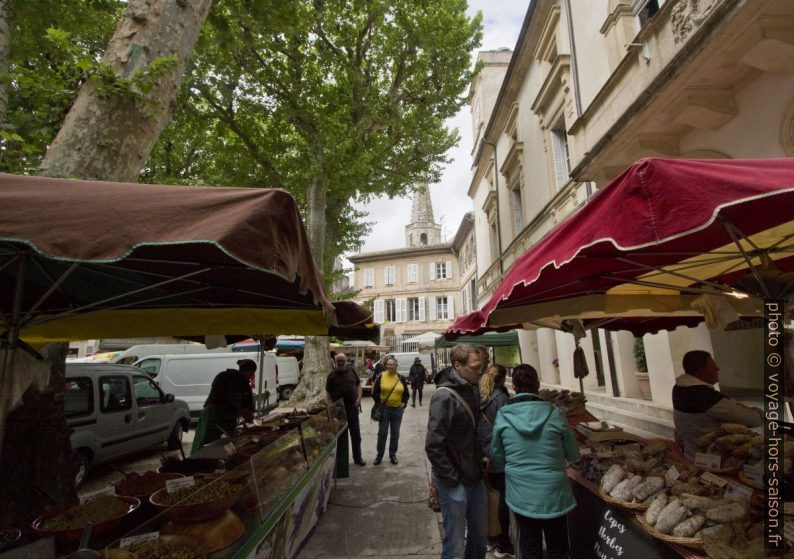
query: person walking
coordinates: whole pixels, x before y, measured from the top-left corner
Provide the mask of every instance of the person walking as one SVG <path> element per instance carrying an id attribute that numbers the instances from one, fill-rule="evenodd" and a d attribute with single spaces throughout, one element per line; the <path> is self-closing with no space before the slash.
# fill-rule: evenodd
<path id="1" fill-rule="evenodd" d="M 416 357 L 413 364 L 410 369 L 409 374 L 409 379 L 411 383 L 411 389 L 412 407 L 416 407 L 417 392 L 419 396 L 419 405 L 422 406 L 422 396 L 424 383 L 428 380 L 428 374 L 427 370 L 421 362 L 420 357 Z"/>
<path id="2" fill-rule="evenodd" d="M 518 559 L 543 559 L 543 543 L 545 539 L 547 559 L 560 559 L 568 557 L 570 548 L 566 514 L 577 505 L 565 470 L 567 461 L 577 461 L 580 456 L 579 448 L 564 416 L 553 403 L 543 401 L 537 394 L 540 385 L 537 372 L 531 365 L 523 364 L 513 368 L 512 381 L 516 394 L 497 413 L 492 435 L 491 454 L 494 460 L 502 460 L 505 464 L 506 502 L 513 515 L 516 555 Z"/>
<path id="3" fill-rule="evenodd" d="M 326 382 L 326 402 L 330 405 L 342 398 L 347 418 L 347 429 L 350 438 L 354 464 L 364 467 L 367 463 L 362 459 L 359 416 L 360 410 L 360 402 L 362 395 L 362 388 L 360 380 L 354 369 L 348 365 L 346 355 L 338 352 L 334 357 L 335 368 L 328 374 Z M 343 444 L 347 445 L 346 438 Z"/>
<path id="4" fill-rule="evenodd" d="M 389 438 L 389 457 L 392 464 L 398 464 L 397 454 L 399 439 L 399 434 L 404 410 L 407 405 L 409 394 L 406 382 L 397 371 L 398 361 L 392 357 L 388 357 L 385 364 L 386 369 L 376 378 L 372 393 L 375 404 L 383 404 L 383 408 L 379 423 L 377 442 L 377 454 L 373 464 L 378 466 L 382 461 L 386 445 L 387 435 Z"/>
<path id="5" fill-rule="evenodd" d="M 485 361 L 484 354 L 476 347 L 465 343 L 453 347 L 450 354 L 452 366 L 443 376 L 437 375 L 437 388 L 430 402 L 428 428 L 425 443 L 425 450 L 432 467 L 433 481 L 438 493 L 444 526 L 441 559 L 483 559 L 486 553 L 487 519 L 487 497 L 483 477 L 482 453 L 478 443 L 476 426 L 480 412 L 480 398 L 478 384 Z"/>
<path id="6" fill-rule="evenodd" d="M 499 524 L 501 531 L 496 537 L 489 538 L 488 549 L 494 549 L 495 557 L 500 558 L 514 555 L 514 548 L 509 536 L 509 512 L 505 499 L 505 480 L 504 463 L 501 459 L 493 457 L 491 453 L 491 442 L 494 422 L 499 409 L 509 401 L 509 394 L 505 384 L 507 370 L 503 365 L 493 364 L 488 369 L 480 382 L 480 389 L 482 402 L 480 408 L 481 415 L 478 425 L 478 438 L 484 457 L 488 459 L 486 463 L 487 477 L 491 488 L 499 492 L 498 513 Z"/>
<path id="7" fill-rule="evenodd" d="M 254 408 L 253 393 L 250 381 L 257 369 L 256 363 L 250 359 L 242 359 L 237 361 L 238 369 L 227 369 L 217 374 L 213 380 L 210 392 L 203 408 L 195 433 L 191 449 L 191 453 L 195 452 L 208 443 L 218 439 L 224 434 L 231 436 L 237 434 L 237 417 L 242 417 L 247 421 L 252 421 Z"/>

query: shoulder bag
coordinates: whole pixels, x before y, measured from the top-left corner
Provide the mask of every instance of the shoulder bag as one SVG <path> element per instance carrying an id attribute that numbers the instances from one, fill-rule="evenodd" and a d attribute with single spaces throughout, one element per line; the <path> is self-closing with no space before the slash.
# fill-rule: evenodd
<path id="1" fill-rule="evenodd" d="M 387 401 L 395 389 L 397 385 L 401 380 L 398 375 L 397 381 L 392 387 L 386 397 L 379 402 L 374 404 L 370 414 L 371 420 L 379 422 L 382 416 L 384 404 L 385 401 Z"/>

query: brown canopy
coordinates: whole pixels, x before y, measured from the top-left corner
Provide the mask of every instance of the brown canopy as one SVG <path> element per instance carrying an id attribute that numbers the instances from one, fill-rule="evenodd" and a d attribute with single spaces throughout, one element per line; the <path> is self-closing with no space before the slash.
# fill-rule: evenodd
<path id="1" fill-rule="evenodd" d="M 325 334 L 345 326 L 361 327 L 363 312 L 354 312 L 355 323 L 338 323 L 335 309 L 325 294 L 322 277 L 313 260 L 296 203 L 288 192 L 271 189 L 168 186 L 57 179 L 0 174 L 0 332 L 12 340 L 16 335 L 30 342 L 111 337 L 223 334 Z"/>

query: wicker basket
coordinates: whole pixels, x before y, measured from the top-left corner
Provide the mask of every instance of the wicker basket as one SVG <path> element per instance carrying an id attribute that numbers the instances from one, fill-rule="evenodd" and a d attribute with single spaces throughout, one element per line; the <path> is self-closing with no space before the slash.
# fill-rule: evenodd
<path id="1" fill-rule="evenodd" d="M 637 513 L 636 516 L 641 526 L 648 534 L 669 544 L 677 544 L 683 546 L 700 550 L 704 550 L 704 544 L 703 540 L 696 538 L 678 537 L 661 533 L 647 523 L 644 518 L 644 514 Z"/>
<path id="2" fill-rule="evenodd" d="M 638 503 L 622 501 L 614 498 L 610 496 L 601 489 L 599 488 L 598 492 L 600 497 L 605 501 L 610 504 L 623 509 L 633 511 L 637 511 L 641 512 L 647 510 L 649 505 L 644 503 Z"/>

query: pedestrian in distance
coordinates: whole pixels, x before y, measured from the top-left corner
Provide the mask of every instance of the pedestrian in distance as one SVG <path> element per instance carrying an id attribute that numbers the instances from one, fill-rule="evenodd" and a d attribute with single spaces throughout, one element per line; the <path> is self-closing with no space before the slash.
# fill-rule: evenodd
<path id="1" fill-rule="evenodd" d="M 421 362 L 420 358 L 416 357 L 413 364 L 410 369 L 409 374 L 409 379 L 411 383 L 411 391 L 412 407 L 416 407 L 417 392 L 419 397 L 419 405 L 422 405 L 423 384 L 428 380 L 428 371 Z"/>
<path id="2" fill-rule="evenodd" d="M 491 454 L 494 460 L 502 460 L 505 464 L 506 502 L 513 515 L 513 535 L 518 559 L 543 559 L 543 541 L 545 540 L 547 559 L 562 559 L 568 557 L 570 549 L 566 514 L 577 506 L 566 471 L 566 461 L 575 462 L 580 456 L 578 445 L 565 417 L 553 403 L 544 401 L 537 395 L 540 385 L 537 372 L 531 365 L 521 364 L 513 369 L 512 380 L 516 394 L 497 413 L 492 435 Z"/>
<path id="3" fill-rule="evenodd" d="M 383 372 L 386 368 L 386 361 L 388 356 L 384 355 L 379 360 L 374 366 L 374 372 L 373 377 L 376 377 Z"/>
<path id="4" fill-rule="evenodd" d="M 373 463 L 378 466 L 382 461 L 386 446 L 387 436 L 389 440 L 389 457 L 392 464 L 398 464 L 397 455 L 400 429 L 404 410 L 407 405 L 409 394 L 406 382 L 397 371 L 398 361 L 391 356 L 385 363 L 386 369 L 376 379 L 372 391 L 372 395 L 376 405 L 383 404 L 382 413 L 379 421 L 377 443 L 377 454 Z"/>
<path id="5" fill-rule="evenodd" d="M 501 459 L 493 457 L 491 453 L 491 442 L 494 423 L 498 412 L 509 400 L 509 394 L 505 384 L 507 371 L 504 366 L 497 364 L 492 364 L 480 380 L 480 389 L 482 402 L 480 409 L 481 414 L 478 426 L 478 437 L 483 455 L 486 459 L 486 472 L 488 481 L 491 488 L 499 492 L 499 498 L 497 514 L 501 531 L 496 537 L 489 538 L 488 549 L 494 549 L 495 558 L 514 556 L 514 548 L 509 536 L 509 511 L 505 499 L 505 478 L 504 463 Z"/>
<path id="6" fill-rule="evenodd" d="M 341 397 L 347 418 L 347 430 L 349 434 L 352 450 L 353 460 L 356 465 L 364 467 L 367 463 L 362 459 L 359 415 L 360 411 L 360 402 L 362 395 L 362 389 L 360 380 L 354 369 L 348 365 L 346 355 L 342 353 L 337 353 L 334 358 L 335 368 L 327 375 L 326 386 L 326 401 L 330 407 Z M 346 437 L 344 444 L 347 444 Z"/>
<path id="7" fill-rule="evenodd" d="M 483 480 L 483 467 L 482 454 L 477 436 L 477 424 L 480 412 L 480 397 L 478 385 L 485 361 L 484 355 L 477 346 L 463 344 L 453 347 L 450 356 L 453 365 L 441 375 L 436 376 L 437 388 L 430 402 L 425 450 L 432 467 L 433 481 L 438 493 L 444 526 L 441 559 L 481 559 L 485 558 L 488 517 L 486 489 Z"/>

